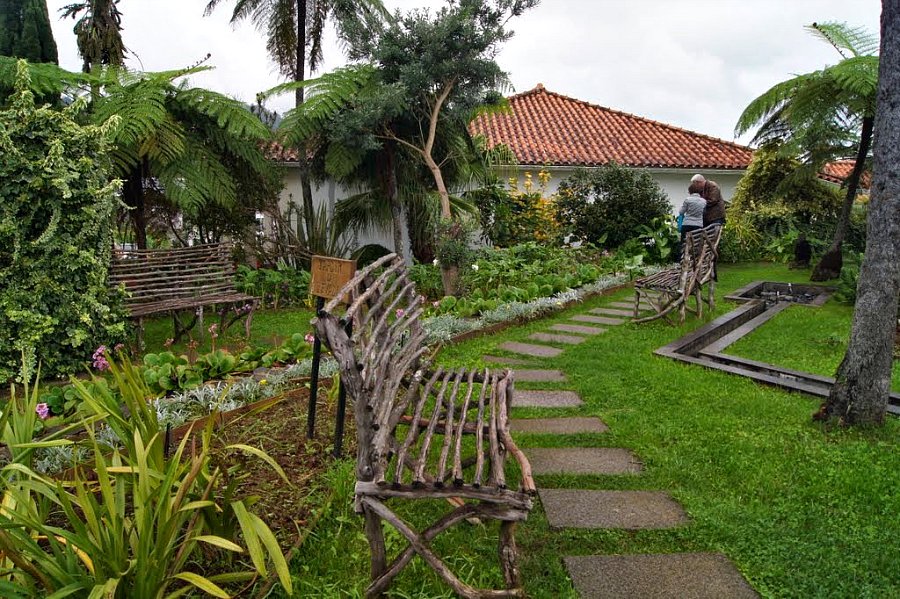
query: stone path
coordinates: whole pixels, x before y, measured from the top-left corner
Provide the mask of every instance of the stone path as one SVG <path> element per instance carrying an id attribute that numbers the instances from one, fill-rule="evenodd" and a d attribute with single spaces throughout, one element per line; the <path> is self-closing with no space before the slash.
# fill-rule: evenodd
<path id="1" fill-rule="evenodd" d="M 754 597 L 758 596 L 726 556 L 714 553 L 683 553 L 658 555 L 603 555 L 562 557 L 579 595 L 585 599 L 604 597 L 682 597 L 687 598 Z M 540 500 L 551 528 L 645 530 L 689 526 L 691 521 L 680 504 L 663 490 L 604 490 L 568 488 L 547 488 L 538 481 Z M 608 330 L 594 325 L 619 326 L 628 321 L 633 313 L 633 303 L 618 301 L 571 316 L 568 322 L 553 324 L 545 331 L 535 332 L 528 337 L 528 342 L 506 342 L 496 347 L 519 357 L 484 355 L 483 361 L 513 367 L 517 381 L 532 383 L 566 383 L 568 379 L 563 371 L 537 368 L 542 360 L 557 357 L 565 351 L 579 351 L 579 345 Z M 566 475 L 640 476 L 643 466 L 639 457 L 626 448 L 602 447 L 574 447 L 552 448 L 530 447 L 525 450 L 535 476 Z M 511 419 L 513 434 L 603 435 L 610 429 L 599 418 L 574 415 L 556 418 Z M 516 388 L 512 408 L 556 408 L 578 410 L 585 402 L 572 390 Z M 651 310 L 650 306 L 642 301 L 639 310 Z"/>

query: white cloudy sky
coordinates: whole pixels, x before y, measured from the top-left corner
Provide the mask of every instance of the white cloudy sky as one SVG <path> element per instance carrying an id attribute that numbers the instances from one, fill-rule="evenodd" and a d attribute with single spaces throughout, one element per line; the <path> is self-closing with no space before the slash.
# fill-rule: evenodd
<path id="1" fill-rule="evenodd" d="M 774 84 L 795 74 L 815 70 L 840 59 L 835 50 L 802 28 L 812 22 L 840 21 L 879 32 L 880 4 L 879 0 L 578 0 L 545 0 L 536 8 L 511 23 L 516 36 L 505 45 L 498 62 L 510 75 L 516 92 L 526 91 L 541 82 L 551 91 L 726 139 L 733 139 L 734 124 L 746 104 Z M 191 82 L 252 102 L 256 93 L 281 82 L 277 71 L 267 57 L 263 36 L 248 22 L 233 28 L 228 21 L 234 1 L 225 0 L 211 17 L 202 17 L 206 0 L 125 0 L 119 5 L 124 17 L 124 42 L 134 52 L 128 65 L 145 70 L 163 70 L 187 66 L 211 52 L 215 70 L 195 77 Z M 80 69 L 71 20 L 59 21 L 58 9 L 72 0 L 47 0 L 63 68 Z M 441 6 L 444 0 L 383 0 L 390 10 Z M 333 39 L 325 48 L 325 71 L 344 62 Z M 287 96 L 271 101 L 269 107 L 282 112 L 290 107 L 293 99 Z"/>

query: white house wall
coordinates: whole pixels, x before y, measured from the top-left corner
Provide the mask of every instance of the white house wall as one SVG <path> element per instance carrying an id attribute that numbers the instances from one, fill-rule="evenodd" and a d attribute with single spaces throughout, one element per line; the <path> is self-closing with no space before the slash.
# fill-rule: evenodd
<path id="1" fill-rule="evenodd" d="M 643 169 L 648 171 L 660 186 L 669 199 L 673 214 L 677 213 L 688 194 L 687 189 L 694 174 L 703 174 L 707 179 L 715 181 L 720 187 L 724 200 L 729 203 L 734 195 L 737 184 L 745 171 L 728 171 L 665 169 Z M 576 169 L 571 167 L 544 167 L 552 175 L 547 185 L 548 194 L 556 193 L 561 182 L 573 174 Z M 538 185 L 538 173 L 542 167 L 517 167 L 517 169 L 507 171 L 505 178 L 512 176 L 517 172 L 520 189 L 525 179 L 524 174 L 527 172 L 531 173 L 534 186 Z"/>
<path id="2" fill-rule="evenodd" d="M 345 187 L 333 181 L 329 180 L 321 183 L 311 182 L 314 206 L 318 209 L 322 205 L 328 206 L 328 214 L 333 215 L 336 203 L 359 192 Z M 302 191 L 299 168 L 291 164 L 285 164 L 284 188 L 280 194 L 279 204 L 282 212 L 286 210 L 290 201 L 294 201 L 299 207 L 301 205 Z M 393 251 L 394 245 L 392 232 L 389 227 L 382 230 L 371 230 L 359 233 L 354 238 L 354 249 L 371 244 L 377 244 Z M 404 226 L 403 239 L 406 257 L 410 255 L 408 236 Z"/>

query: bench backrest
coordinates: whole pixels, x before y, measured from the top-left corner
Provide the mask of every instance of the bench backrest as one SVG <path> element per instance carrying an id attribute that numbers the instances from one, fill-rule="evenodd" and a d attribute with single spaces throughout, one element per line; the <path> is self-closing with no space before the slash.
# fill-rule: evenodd
<path id="1" fill-rule="evenodd" d="M 715 262 L 718 256 L 718 246 L 721 236 L 723 227 L 719 224 L 692 231 L 686 234 L 682 251 L 681 266 L 682 288 L 690 292 L 694 287 L 702 285 L 709 281 L 713 275 Z"/>
<path id="2" fill-rule="evenodd" d="M 235 268 L 231 259 L 231 248 L 229 244 L 215 243 L 182 248 L 161 250 L 114 250 L 110 271 L 109 286 L 116 287 L 123 284 L 131 296 L 125 301 L 130 311 L 145 305 L 168 301 L 178 301 L 237 293 L 235 282 Z"/>
<path id="3" fill-rule="evenodd" d="M 390 442 L 389 438 L 418 390 L 426 363 L 426 333 L 420 321 L 424 308 L 424 298 L 419 295 L 405 268 L 402 258 L 392 254 L 378 260 L 356 274 L 344 287 L 338 296 L 327 304 L 314 321 L 320 337 L 331 350 L 341 367 L 342 382 L 353 400 L 359 449 L 358 476 L 360 480 L 371 480 L 377 475 L 383 475 L 387 457 L 384 450 Z M 345 300 L 349 303 L 345 311 L 340 308 Z"/>

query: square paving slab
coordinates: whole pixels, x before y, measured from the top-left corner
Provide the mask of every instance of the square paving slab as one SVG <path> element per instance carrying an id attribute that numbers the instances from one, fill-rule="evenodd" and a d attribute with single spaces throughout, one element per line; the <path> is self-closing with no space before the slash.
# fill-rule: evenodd
<path id="1" fill-rule="evenodd" d="M 546 333 L 539 332 L 531 334 L 528 338 L 532 340 L 548 343 L 558 343 L 572 345 L 580 344 L 586 340 L 584 337 L 569 335 Z"/>
<path id="2" fill-rule="evenodd" d="M 514 393 L 512 407 L 577 407 L 583 405 L 583 402 L 576 392 L 571 391 L 549 390 L 524 390 L 516 389 Z"/>
<path id="3" fill-rule="evenodd" d="M 512 365 L 526 365 L 531 363 L 529 360 L 516 358 L 496 356 L 484 355 L 481 359 L 486 362 L 491 362 L 499 364 Z"/>
<path id="4" fill-rule="evenodd" d="M 545 474 L 608 475 L 637 473 L 642 470 L 642 465 L 638 458 L 629 450 L 618 448 L 527 448 L 525 453 L 532 467 L 534 474 Z"/>
<path id="5" fill-rule="evenodd" d="M 555 324 L 550 327 L 553 331 L 558 331 L 588 335 L 594 335 L 606 332 L 603 328 L 584 325 L 566 324 Z"/>
<path id="6" fill-rule="evenodd" d="M 633 302 L 616 301 L 618 302 L 611 302 L 609 305 L 616 308 L 622 308 L 632 310 L 634 305 Z M 639 302 L 639 309 L 646 310 L 651 310 L 652 306 L 644 302 Z"/>
<path id="7" fill-rule="evenodd" d="M 499 348 L 508 351 L 535 357 L 555 357 L 562 353 L 562 349 L 547 346 L 516 342 L 505 342 L 499 346 Z"/>
<path id="8" fill-rule="evenodd" d="M 567 434 L 590 433 L 603 433 L 608 431 L 608 427 L 600 419 L 593 417 L 573 417 L 569 418 L 531 419 L 510 419 L 510 424 L 512 432 L 540 434 Z"/>
<path id="9" fill-rule="evenodd" d="M 535 382 L 565 382 L 568 380 L 566 376 L 562 371 L 556 370 L 526 369 L 513 369 L 514 381 Z"/>
<path id="10" fill-rule="evenodd" d="M 601 307 L 588 310 L 591 314 L 612 316 L 617 317 L 630 317 L 634 314 L 632 310 L 617 308 L 609 308 Z"/>
<path id="11" fill-rule="evenodd" d="M 759 596 L 725 555 L 714 553 L 684 553 L 680 554 L 655 554 L 565 557 L 564 561 L 578 593 L 582 599 L 629 599 L 636 598 L 657 599 L 670 598 L 693 599 L 751 599 Z"/>
<path id="12" fill-rule="evenodd" d="M 636 530 L 673 528 L 689 521 L 681 506 L 666 493 L 649 491 L 617 491 L 562 489 L 539 489 L 539 495 L 550 525 L 554 528 L 612 529 Z"/>
<path id="13" fill-rule="evenodd" d="M 592 323 L 595 324 L 600 324 L 613 326 L 621 324 L 625 322 L 623 319 L 600 316 L 586 315 L 575 315 L 569 319 L 573 321 Z"/>

